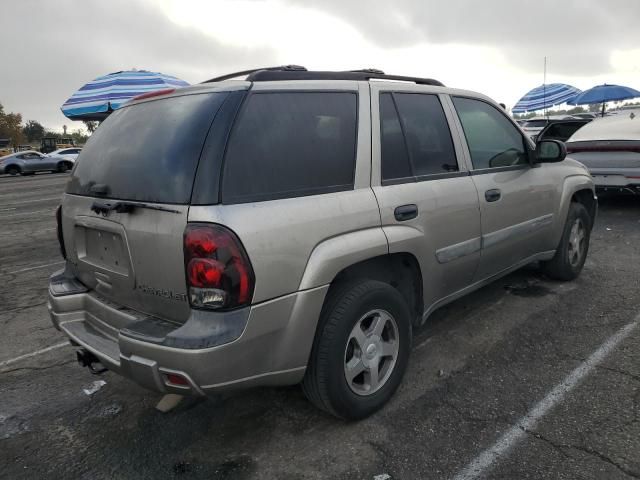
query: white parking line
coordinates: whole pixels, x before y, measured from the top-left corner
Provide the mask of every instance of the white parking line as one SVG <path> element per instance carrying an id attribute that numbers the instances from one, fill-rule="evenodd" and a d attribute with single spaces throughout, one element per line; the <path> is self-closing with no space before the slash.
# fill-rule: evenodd
<path id="1" fill-rule="evenodd" d="M 44 268 L 56 265 L 62 264 L 65 262 L 63 261 L 57 261 L 59 262 L 55 262 L 43 265 L 42 265 L 30 267 L 4 273 L 8 275 L 20 273 L 37 269 Z"/>
<path id="2" fill-rule="evenodd" d="M 16 207 L 11 207 L 13 208 L 4 208 L 0 209 L 0 212 L 5 211 L 11 211 L 16 210 Z"/>
<path id="3" fill-rule="evenodd" d="M 57 200 L 61 200 L 61 196 L 56 196 L 58 197 L 52 197 L 37 199 L 30 200 L 26 200 L 22 201 L 22 200 L 11 201 L 7 202 L 7 204 L 12 205 L 20 205 L 28 203 L 34 203 L 48 201 Z"/>
<path id="4" fill-rule="evenodd" d="M 606 340 L 602 345 L 574 370 L 559 384 L 552 390 L 512 427 L 491 447 L 483 452 L 454 477 L 454 480 L 472 480 L 486 473 L 490 470 L 496 461 L 508 454 L 515 444 L 531 430 L 543 416 L 563 399 L 565 395 L 569 392 L 601 362 L 637 327 L 640 320 L 640 314 L 635 319 Z"/>
<path id="5" fill-rule="evenodd" d="M 42 213 L 46 212 L 50 213 L 53 217 L 54 213 L 54 209 L 44 209 L 42 210 L 38 210 L 30 212 L 25 212 L 13 214 L 4 215 L 0 216 L 0 219 L 11 217 L 26 215 L 30 215 Z"/>
<path id="6" fill-rule="evenodd" d="M 62 342 L 39 350 L 16 357 L 11 359 L 0 362 L 0 369 L 6 366 L 24 359 L 33 357 L 62 347 L 70 345 L 69 342 Z"/>

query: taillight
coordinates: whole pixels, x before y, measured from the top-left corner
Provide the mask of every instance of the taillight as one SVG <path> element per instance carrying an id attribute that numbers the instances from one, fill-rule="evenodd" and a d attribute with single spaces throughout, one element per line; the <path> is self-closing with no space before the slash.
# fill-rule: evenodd
<path id="1" fill-rule="evenodd" d="M 236 235 L 225 227 L 214 224 L 189 224 L 185 230 L 184 239 L 184 253 L 187 284 L 191 306 L 195 308 L 212 309 L 232 309 L 248 305 L 252 298 L 255 281 L 251 265 L 244 249 Z"/>
<path id="2" fill-rule="evenodd" d="M 57 236 L 59 244 L 62 257 L 66 260 L 67 257 L 64 242 L 62 227 L 62 207 L 60 204 L 56 209 L 56 213 L 55 213 L 57 225 Z"/>

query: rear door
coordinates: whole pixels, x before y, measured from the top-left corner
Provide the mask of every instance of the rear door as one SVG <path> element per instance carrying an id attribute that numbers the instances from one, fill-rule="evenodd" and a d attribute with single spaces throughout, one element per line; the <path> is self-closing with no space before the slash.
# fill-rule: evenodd
<path id="1" fill-rule="evenodd" d="M 203 145 L 217 114 L 235 93 L 219 92 L 156 98 L 116 110 L 93 134 L 83 151 L 82 161 L 78 163 L 69 182 L 62 206 L 64 240 L 72 270 L 81 281 L 101 297 L 121 306 L 177 322 L 186 320 L 189 312 L 184 269 L 183 238 L 194 179 Z"/>
<path id="2" fill-rule="evenodd" d="M 373 189 L 380 205 L 382 225 L 390 245 L 390 252 L 410 252 L 415 254 L 425 278 L 423 289 L 425 305 L 430 305 L 436 301 L 462 289 L 471 283 L 479 262 L 481 233 L 477 191 L 464 163 L 459 135 L 452 135 L 449 124 L 453 113 L 443 106 L 447 97 L 423 87 L 372 83 L 373 110 L 376 116 L 373 122 Z"/>
<path id="3" fill-rule="evenodd" d="M 451 98 L 459 120 L 459 126 L 466 140 L 471 170 L 471 178 L 478 190 L 482 228 L 482 254 L 476 280 L 481 280 L 506 269 L 549 248 L 548 243 L 551 233 L 555 208 L 559 201 L 559 184 L 557 176 L 542 164 L 532 165 L 529 160 L 529 150 L 531 146 L 511 120 L 507 118 L 503 111 L 490 103 L 480 99 L 455 96 Z"/>

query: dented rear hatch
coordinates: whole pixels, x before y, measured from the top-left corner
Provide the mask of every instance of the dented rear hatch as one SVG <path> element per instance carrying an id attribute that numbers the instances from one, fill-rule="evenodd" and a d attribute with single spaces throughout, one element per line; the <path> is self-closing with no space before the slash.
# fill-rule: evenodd
<path id="1" fill-rule="evenodd" d="M 64 242 L 70 267 L 76 277 L 103 299 L 140 312 L 177 322 L 185 322 L 190 311 L 186 290 L 183 245 L 183 239 L 194 180 L 203 149 L 217 113 L 229 96 L 230 92 L 198 92 L 151 99 L 119 109 L 103 122 L 93 135 L 79 157 L 62 202 L 62 225 Z"/>

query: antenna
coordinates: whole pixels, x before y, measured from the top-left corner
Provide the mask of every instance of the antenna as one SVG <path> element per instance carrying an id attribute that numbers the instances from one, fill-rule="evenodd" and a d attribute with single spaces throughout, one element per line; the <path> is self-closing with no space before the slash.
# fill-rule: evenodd
<path id="1" fill-rule="evenodd" d="M 545 55 L 544 59 L 543 80 L 543 95 L 544 95 L 543 99 L 544 113 L 548 121 L 549 116 L 546 102 L 546 87 L 547 65 L 547 58 Z"/>

